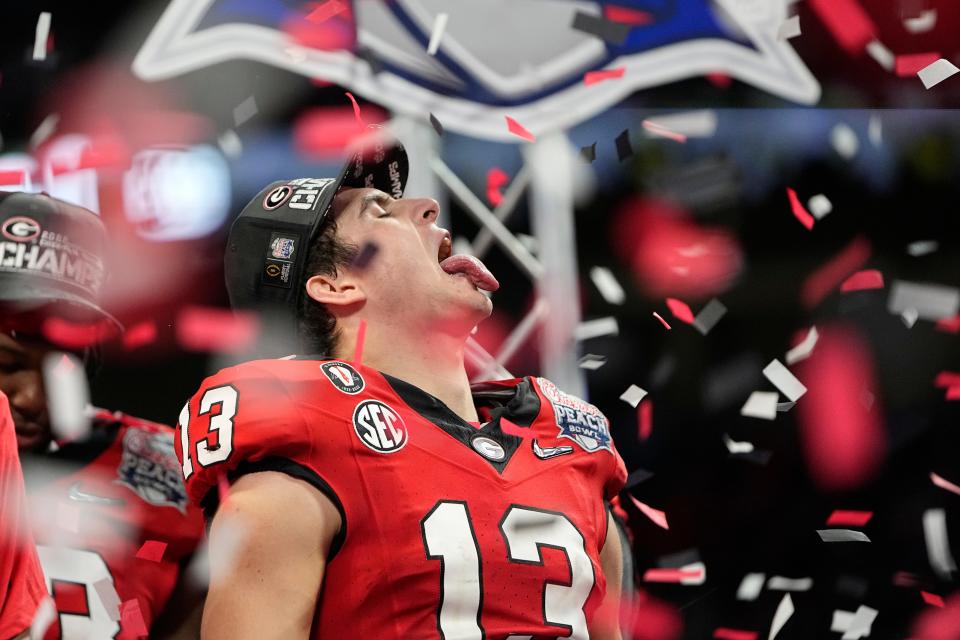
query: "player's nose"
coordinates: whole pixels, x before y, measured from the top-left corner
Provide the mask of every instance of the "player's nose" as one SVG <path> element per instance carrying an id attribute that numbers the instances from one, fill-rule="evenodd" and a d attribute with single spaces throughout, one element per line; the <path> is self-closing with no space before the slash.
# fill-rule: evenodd
<path id="1" fill-rule="evenodd" d="M 409 212 L 414 222 L 418 224 L 424 224 L 428 225 L 434 223 L 439 215 L 440 205 L 434 198 L 416 198 L 408 200 L 409 206 Z"/>

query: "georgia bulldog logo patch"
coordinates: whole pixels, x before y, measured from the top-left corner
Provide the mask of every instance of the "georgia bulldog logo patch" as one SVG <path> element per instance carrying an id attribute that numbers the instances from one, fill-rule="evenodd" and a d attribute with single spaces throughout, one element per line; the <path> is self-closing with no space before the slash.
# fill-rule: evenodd
<path id="1" fill-rule="evenodd" d="M 123 437 L 123 450 L 120 464 L 117 469 L 118 477 L 115 481 L 129 488 L 146 502 L 159 506 L 171 506 L 186 513 L 187 497 L 182 478 L 182 472 L 175 453 L 172 433 L 155 432 L 151 430 L 129 427 Z"/>
<path id="2" fill-rule="evenodd" d="M 342 392 L 350 395 L 354 395 L 362 391 L 365 385 L 364 381 L 360 373 L 347 363 L 337 361 L 322 363 L 321 369 L 326 376 L 335 387 Z"/>
<path id="3" fill-rule="evenodd" d="M 612 452 L 611 439 L 607 419 L 598 408 L 576 397 L 566 394 L 545 378 L 536 378 L 537 382 L 544 396 L 550 401 L 555 413 L 557 425 L 560 431 L 558 436 L 572 440 L 589 453 L 605 450 Z"/>

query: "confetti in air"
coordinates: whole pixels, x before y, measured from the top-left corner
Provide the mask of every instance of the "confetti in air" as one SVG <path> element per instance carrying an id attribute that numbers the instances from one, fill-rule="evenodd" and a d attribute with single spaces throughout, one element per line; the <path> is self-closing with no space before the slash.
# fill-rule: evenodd
<path id="1" fill-rule="evenodd" d="M 775 612 L 768 637 L 768 640 L 774 640 L 785 625 L 795 612 L 793 601 L 788 592 L 781 600 Z"/>
<path id="2" fill-rule="evenodd" d="M 862 527 L 866 525 L 873 516 L 873 512 L 863 511 L 835 510 L 831 514 L 825 523 L 829 526 L 853 526 Z"/>
<path id="3" fill-rule="evenodd" d="M 514 119 L 509 116 L 505 116 L 508 130 L 510 133 L 520 138 L 529 142 L 534 142 L 536 137 Z"/>
<path id="4" fill-rule="evenodd" d="M 359 322 L 357 330 L 354 353 L 352 363 L 361 367 L 363 354 L 367 324 L 366 320 L 364 319 Z"/>
<path id="5" fill-rule="evenodd" d="M 647 395 L 647 391 L 635 385 L 632 384 L 620 395 L 620 399 L 629 404 L 636 409 L 640 401 Z"/>
<path id="6" fill-rule="evenodd" d="M 446 13 L 438 13 L 435 19 L 427 49 L 427 54 L 431 56 L 435 55 L 438 49 L 445 30 L 450 15 Z"/>
<path id="7" fill-rule="evenodd" d="M 160 562 L 162 559 L 167 547 L 167 543 L 162 541 L 154 540 L 146 540 L 137 552 L 135 556 L 136 558 L 153 562 Z"/>
<path id="8" fill-rule="evenodd" d="M 777 412 L 777 402 L 779 397 L 778 393 L 774 392 L 754 391 L 741 408 L 740 414 L 746 417 L 752 417 L 770 420 L 775 420 Z"/>
<path id="9" fill-rule="evenodd" d="M 32 57 L 36 61 L 41 61 L 45 60 L 48 46 L 49 35 L 52 18 L 51 12 L 40 12 L 35 31 L 35 38 Z"/>
<path id="10" fill-rule="evenodd" d="M 626 69 L 620 66 L 619 68 L 591 71 L 585 72 L 583 79 L 584 84 L 588 86 L 607 80 L 613 80 L 622 78 Z"/>
<path id="11" fill-rule="evenodd" d="M 578 359 L 578 365 L 581 369 L 592 370 L 596 370 L 602 367 L 606 362 L 607 358 L 604 356 L 593 354 L 587 354 Z"/>
<path id="12" fill-rule="evenodd" d="M 921 69 L 917 73 L 925 88 L 929 89 L 934 86 L 960 72 L 960 68 L 957 67 L 948 60 L 942 58 Z"/>
<path id="13" fill-rule="evenodd" d="M 795 191 L 792 188 L 788 187 L 786 189 L 789 201 L 793 214 L 807 230 L 812 230 L 814 223 L 814 218 L 804 207 L 800 201 Z"/>
<path id="14" fill-rule="evenodd" d="M 251 95 L 238 105 L 233 111 L 234 123 L 237 128 L 251 119 L 258 113 L 258 109 L 255 97 Z"/>

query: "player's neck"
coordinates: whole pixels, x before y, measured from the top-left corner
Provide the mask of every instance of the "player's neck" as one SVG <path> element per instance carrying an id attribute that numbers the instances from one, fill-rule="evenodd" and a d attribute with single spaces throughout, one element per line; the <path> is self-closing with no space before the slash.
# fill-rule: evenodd
<path id="1" fill-rule="evenodd" d="M 469 379 L 464 366 L 464 352 L 466 339 L 437 333 L 427 336 L 400 336 L 392 332 L 380 332 L 368 326 L 363 348 L 362 364 L 416 386 L 440 400 L 465 421 L 478 421 L 478 416 L 470 391 Z M 341 358 L 352 359 L 355 342 L 355 333 L 345 331 L 341 341 L 342 349 Z"/>

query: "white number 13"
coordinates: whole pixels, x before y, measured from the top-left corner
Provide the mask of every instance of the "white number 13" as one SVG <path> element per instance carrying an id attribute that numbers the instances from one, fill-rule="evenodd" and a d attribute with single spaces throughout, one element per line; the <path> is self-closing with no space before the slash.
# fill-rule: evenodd
<path id="1" fill-rule="evenodd" d="M 220 414 L 211 416 L 207 435 L 213 431 L 217 431 L 218 446 L 211 448 L 206 437 L 198 442 L 196 448 L 197 462 L 203 467 L 226 460 L 232 451 L 233 445 L 233 419 L 237 410 L 238 392 L 234 387 L 227 385 L 208 389 L 201 398 L 198 417 L 208 414 L 215 405 L 220 405 Z M 190 417 L 189 402 L 183 408 L 179 417 L 180 437 L 183 460 L 182 469 L 185 481 L 193 472 L 193 462 L 190 449 L 190 437 L 188 433 L 188 425 Z"/>
<path id="2" fill-rule="evenodd" d="M 568 518 L 561 513 L 544 511 L 520 506 L 510 506 L 500 524 L 501 533 L 506 543 L 509 557 L 512 562 L 541 565 L 540 545 L 562 549 L 569 559 L 571 574 L 570 586 L 547 582 L 543 592 L 544 623 L 567 628 L 573 640 L 587 640 L 589 636 L 583 608 L 595 584 L 594 567 L 585 549 L 583 536 Z M 428 558 L 441 561 L 441 601 L 438 606 L 438 629 L 445 640 L 481 640 L 484 636 L 480 622 L 481 584 L 480 552 L 466 503 L 457 501 L 440 501 L 421 522 L 422 534 Z"/>

